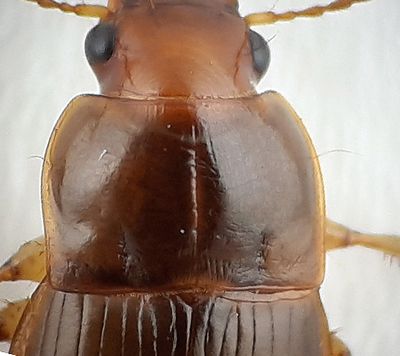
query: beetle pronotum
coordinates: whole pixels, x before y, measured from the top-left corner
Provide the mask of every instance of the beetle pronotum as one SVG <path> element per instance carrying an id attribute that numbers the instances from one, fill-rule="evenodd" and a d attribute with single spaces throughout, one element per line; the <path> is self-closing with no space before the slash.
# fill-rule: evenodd
<path id="1" fill-rule="evenodd" d="M 289 60 L 287 64 L 282 64 L 282 69 L 279 70 L 281 71 L 277 71 L 277 79 L 276 80 L 277 84 L 270 84 L 269 81 L 270 76 L 273 76 L 272 72 L 274 65 L 277 65 L 278 60 L 275 59 L 279 54 L 278 50 L 273 50 L 272 57 L 274 62 L 272 66 L 271 67 L 271 72 L 267 75 L 266 79 L 268 88 L 272 88 L 282 92 L 287 96 L 289 100 L 296 109 L 301 115 L 303 118 L 308 119 L 310 115 L 308 115 L 305 113 L 300 111 L 299 105 L 300 107 L 302 104 L 301 100 L 302 101 L 303 99 L 306 103 L 306 98 L 301 97 L 300 103 L 296 105 L 296 100 L 295 96 L 299 95 L 300 96 L 302 95 L 302 91 L 306 90 L 303 86 L 296 94 L 292 94 L 292 96 L 288 95 L 284 90 L 280 90 L 279 87 L 279 81 L 285 80 L 289 81 L 293 80 L 289 78 L 294 78 L 297 76 L 293 74 L 289 75 L 285 74 L 289 77 L 288 80 L 285 76 L 281 75 L 284 70 L 287 74 L 287 68 L 292 67 L 297 65 L 298 61 L 296 60 L 293 61 Z M 358 6 L 345 13 L 340 13 L 322 18 L 321 20 L 308 21 L 306 27 L 309 26 L 308 29 L 314 29 L 311 31 L 317 31 L 322 27 L 324 23 L 329 23 L 329 21 L 334 21 L 330 19 L 338 18 L 338 24 L 334 27 L 331 22 L 328 27 L 331 26 L 335 31 L 342 31 L 341 27 L 344 26 L 343 22 L 346 17 L 351 18 L 351 14 L 353 13 L 357 13 L 357 11 L 361 12 L 361 6 Z M 363 126 L 365 122 L 365 113 L 360 120 L 353 119 L 354 115 L 356 114 L 355 110 L 351 111 L 350 109 L 351 114 L 347 114 L 352 117 L 347 117 L 347 115 L 346 114 L 344 120 L 345 118 L 346 123 L 351 120 L 351 122 L 356 122 L 353 127 L 357 127 L 358 129 L 361 125 Z M 396 14 L 395 9 L 396 5 L 393 5 L 393 9 L 394 10 L 390 11 L 390 2 L 386 1 L 384 6 L 383 6 L 385 9 L 386 21 L 390 23 L 389 19 L 391 18 L 390 15 L 394 13 L 394 19 Z M 283 42 L 283 39 L 280 38 L 284 36 L 284 30 L 285 32 L 284 26 L 288 26 L 292 32 L 293 34 L 293 28 L 296 24 L 291 25 L 287 24 L 283 24 L 285 25 L 280 26 L 278 34 L 278 39 Z M 324 94 L 322 98 L 317 97 L 318 93 L 322 90 L 320 85 L 312 85 L 317 88 L 318 88 L 317 93 L 315 96 L 319 102 L 324 102 L 324 100 L 327 100 L 326 95 L 325 96 Z M 343 148 L 333 143 L 334 147 L 330 146 L 325 147 L 321 145 L 322 148 L 317 151 L 325 151 L 336 148 Z M 331 123 L 338 119 L 335 117 L 334 119 L 330 120 L 324 118 L 323 123 L 322 125 L 327 126 L 329 121 L 329 128 L 331 124 Z M 363 36 L 368 37 L 368 43 L 371 41 L 369 36 L 366 35 L 366 31 L 373 26 L 366 26 L 368 27 L 363 29 Z M 358 219 L 361 220 L 365 220 L 364 216 L 369 212 L 369 209 L 363 209 L 365 210 L 361 216 L 359 215 Z M 349 20 L 352 26 L 352 31 L 350 32 L 356 32 L 355 28 L 357 23 L 352 20 Z M 379 210 L 387 212 L 389 210 L 389 214 L 391 212 L 389 208 L 385 205 L 381 208 L 375 210 Z M 386 120 L 390 120 L 390 117 L 386 117 L 384 118 L 380 118 L 380 124 L 384 125 Z M 392 166 L 390 173 L 391 173 L 395 176 L 399 176 L 395 174 L 396 167 L 393 163 Z M 343 219 L 350 224 L 352 222 L 346 214 L 343 214 Z M 330 190 L 328 186 L 327 189 L 329 195 L 329 191 L 333 191 L 335 194 L 338 187 L 334 186 L 333 186 Z M 344 148 L 350 148 L 351 151 L 356 151 L 356 153 L 359 153 L 359 149 L 351 149 L 353 148 L 346 145 L 345 146 Z M 370 6 L 379 6 L 374 4 L 374 2 L 364 5 L 364 7 L 367 8 Z M 332 43 L 336 42 L 332 39 L 335 38 L 335 37 L 332 33 L 329 38 Z M 360 200 L 362 205 L 369 204 L 369 201 L 368 203 L 364 201 L 365 198 L 361 199 Z M 317 134 L 316 134 L 312 134 L 314 141 L 319 139 Z M 356 156 L 356 159 L 351 160 L 351 164 L 357 163 L 358 160 Z M 387 81 L 385 82 L 390 84 L 393 79 L 391 76 Z M 72 17 L 68 17 L 66 20 L 67 22 L 71 21 L 75 21 L 76 20 L 72 20 Z M 377 46 L 368 46 L 368 48 L 372 51 Z M 377 18 L 381 18 L 383 16 L 378 16 L 379 12 L 375 12 L 375 14 L 374 14 Z M 18 12 L 18 16 L 22 16 L 23 15 L 23 11 L 22 10 Z M 336 284 L 335 288 L 340 287 L 341 287 L 340 282 L 340 281 Z M 329 60 L 333 59 L 331 57 L 327 59 L 326 58 L 325 63 L 329 63 Z M 364 352 L 359 354 L 363 354 L 364 355 L 369 353 L 368 349 Z M 302 32 L 301 36 L 298 36 L 302 39 L 304 39 L 304 32 Z M 26 238 L 30 237 L 30 234 L 23 234 Z M 394 40 L 393 39 L 392 44 L 394 46 L 396 45 L 396 41 Z M 391 178 L 389 177 L 385 177 L 384 183 L 388 181 L 386 180 Z M 343 38 L 347 41 L 345 42 L 350 42 L 350 39 L 346 39 L 348 38 L 346 37 Z M 368 73 L 368 78 L 374 74 L 372 73 Z M 316 104 L 313 100 L 313 102 L 309 104 L 311 106 Z M 317 121 L 318 119 L 321 120 L 318 116 L 313 120 Z M 367 184 L 372 184 L 375 182 L 372 180 Z M 385 132 L 384 130 L 386 136 L 386 132 L 391 131 L 386 128 Z M 53 13 L 48 15 L 51 16 L 57 16 Z M 14 1 L 12 5 L 13 6 L 17 6 Z M 40 9 L 35 11 L 38 13 L 41 12 Z M 93 90 L 85 90 L 88 92 L 93 92 Z M 26 156 L 22 158 L 25 162 L 26 160 Z M 391 281 L 390 284 L 393 285 L 395 281 Z M 355 96 L 358 94 L 356 93 L 350 93 Z M 55 117 L 57 115 L 51 115 L 51 118 Z M 347 207 L 342 207 L 341 209 L 342 211 Z M 361 256 L 365 256 L 365 252 L 363 252 Z M 377 33 L 382 33 L 383 31 L 376 30 L 379 32 Z M 359 102 L 355 99 L 351 101 L 357 102 Z M 379 38 L 380 41 L 383 41 L 383 38 Z M 63 102 L 59 107 L 59 108 L 63 106 Z M 322 159 L 322 164 L 324 164 L 324 159 Z M 372 302 L 368 304 L 372 307 Z M 326 112 L 330 111 L 328 110 L 330 109 L 325 109 Z M 362 150 L 361 155 L 365 154 Z M 396 227 L 394 225 L 393 229 L 394 231 Z M 319 62 L 322 58 L 318 58 Z M 363 60 L 367 60 L 369 59 L 363 58 Z M 327 162 L 330 158 L 326 158 Z M 319 53 L 318 52 L 315 56 L 319 55 Z M 335 71 L 335 76 L 338 75 Z M 334 157 L 335 154 L 330 155 Z M 384 157 L 388 159 L 387 155 Z M 345 333 L 345 326 L 343 332 Z M 322 73 L 326 74 L 323 70 Z M 394 315 L 395 317 L 395 313 L 393 313 L 392 316 Z M 380 1 L 376 1 L 375 3 L 377 3 Z M 79 19 L 77 21 L 82 22 Z M 336 37 L 336 38 L 340 39 L 340 37 Z M 312 57 L 312 54 L 308 56 Z M 395 85 L 393 89 L 396 89 Z M 30 155 L 33 152 L 29 152 Z M 368 160 L 369 158 L 369 152 L 368 154 Z M 382 155 L 378 155 L 379 158 Z M 382 347 L 382 344 L 378 346 Z M 296 25 L 297 26 L 301 26 L 297 24 Z M 347 51 L 346 53 L 346 57 L 347 57 Z M 305 77 L 303 73 L 303 78 Z M 344 198 L 343 196 L 343 202 L 344 200 L 345 196 Z M 24 212 L 22 215 L 26 214 Z M 358 17 L 361 18 L 361 15 Z M 349 54 L 348 54 L 349 57 L 351 55 Z M 354 174 L 351 175 L 354 177 Z M 389 64 L 387 63 L 385 62 L 385 64 Z M 48 93 L 46 96 L 48 97 Z M 72 95 L 68 95 L 69 97 Z M 339 100 L 340 104 L 343 104 L 340 102 Z M 376 178 L 378 177 L 374 177 L 374 179 Z M 338 215 L 339 217 L 339 213 L 337 213 Z M 396 50 L 395 53 L 393 54 L 396 54 Z M 281 78 L 278 77 L 279 75 Z M 23 115 L 26 115 L 26 111 L 25 114 Z M 20 23 L 19 26 L 21 26 Z M 345 33 L 348 34 L 348 32 Z M 17 85 L 20 86 L 20 84 Z M 393 91 L 396 92 L 396 90 Z M 339 96 L 339 94 L 336 95 Z M 395 102 L 395 100 L 392 101 Z M 14 120 L 17 121 L 17 119 Z M 376 214 L 376 212 L 373 213 Z M 372 9 L 371 12 L 373 11 Z M 295 64 L 292 63 L 294 62 Z M 384 93 L 387 94 L 386 92 Z M 344 102 L 343 105 L 345 104 Z M 393 129 L 392 132 L 394 131 Z M 387 344 L 387 339 L 386 342 Z M 386 90 L 386 86 L 385 89 Z M 328 203 L 329 204 L 329 200 Z M 329 209 L 329 205 L 328 206 Z"/>

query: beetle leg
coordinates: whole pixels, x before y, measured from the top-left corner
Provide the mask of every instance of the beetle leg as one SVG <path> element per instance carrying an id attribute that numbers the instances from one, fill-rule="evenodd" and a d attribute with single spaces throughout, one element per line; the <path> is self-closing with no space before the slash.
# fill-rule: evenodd
<path id="1" fill-rule="evenodd" d="M 334 332 L 331 332 L 331 340 L 332 356 L 351 356 L 351 354 L 347 347 L 342 340 L 339 339 Z"/>
<path id="2" fill-rule="evenodd" d="M 357 3 L 368 1 L 369 0 L 335 0 L 330 3 L 326 5 L 319 5 L 310 7 L 302 10 L 294 11 L 289 11 L 281 13 L 275 13 L 271 11 L 262 13 L 256 13 L 245 16 L 246 21 L 249 26 L 256 25 L 262 25 L 271 24 L 280 21 L 290 21 L 298 17 L 319 17 L 328 12 L 340 11 L 348 8 Z"/>
<path id="3" fill-rule="evenodd" d="M 325 248 L 327 251 L 335 249 L 353 246 L 361 246 L 381 251 L 388 255 L 393 256 L 400 257 L 400 236 L 376 234 L 365 234 L 348 228 L 342 225 L 327 219 L 326 221 Z"/>
<path id="4" fill-rule="evenodd" d="M 10 341 L 14 334 L 15 330 L 18 325 L 20 319 L 29 301 L 29 298 L 13 302 L 8 302 L 5 308 L 0 309 L 0 341 Z"/>
<path id="5" fill-rule="evenodd" d="M 30 280 L 32 281 L 41 282 L 45 276 L 46 272 L 45 264 L 45 247 L 44 238 L 42 237 L 32 240 L 22 245 L 17 252 L 0 267 L 0 281 Z"/>

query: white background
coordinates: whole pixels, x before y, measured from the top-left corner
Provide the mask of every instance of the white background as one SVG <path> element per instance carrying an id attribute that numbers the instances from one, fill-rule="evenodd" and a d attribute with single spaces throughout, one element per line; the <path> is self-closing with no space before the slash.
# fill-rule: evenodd
<path id="1" fill-rule="evenodd" d="M 320 19 L 295 21 L 274 26 L 256 28 L 267 38 L 275 38 L 270 42 L 272 57 L 270 69 L 259 90 L 273 89 L 282 93 L 304 120 L 319 153 L 325 182 L 328 216 L 362 231 L 400 233 L 400 143 L 399 139 L 400 103 L 400 2 L 396 0 L 374 0 L 354 7 L 346 12 L 327 15 Z M 51 130 L 57 118 L 70 99 L 78 93 L 97 93 L 97 84 L 84 58 L 83 43 L 85 35 L 94 21 L 39 8 L 32 4 L 17 0 L 1 0 L 0 9 L 0 261 L 5 260 L 21 243 L 42 234 L 39 185 L 42 160 L 31 156 L 42 156 Z M 326 279 L 322 287 L 322 296 L 331 326 L 349 346 L 355 356 L 400 356 L 400 264 L 398 260 L 391 261 L 380 253 L 358 248 L 345 250 L 328 255 Z M 270 8 L 275 5 L 276 10 L 302 8 L 316 2 L 303 0 L 289 1 L 247 0 L 242 5 L 243 13 Z M 9 298 L 27 288 L 26 284 L 19 288 L 9 284 L 0 289 L 0 297 Z"/>

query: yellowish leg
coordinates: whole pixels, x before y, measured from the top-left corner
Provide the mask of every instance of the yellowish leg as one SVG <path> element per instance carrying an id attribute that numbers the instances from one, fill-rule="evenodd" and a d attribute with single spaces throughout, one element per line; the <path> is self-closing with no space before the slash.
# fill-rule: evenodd
<path id="1" fill-rule="evenodd" d="M 0 268 L 0 282 L 7 281 L 27 280 L 40 282 L 44 279 L 46 272 L 46 268 L 45 247 L 44 238 L 40 236 L 40 238 L 30 241 L 21 246 L 17 252 L 7 261 Z M 0 310 L 0 341 L 8 341 L 12 339 L 13 335 L 24 310 L 30 298 L 13 302 L 7 302 L 5 307 Z"/>
<path id="2" fill-rule="evenodd" d="M 44 237 L 39 238 L 28 242 L 21 246 L 15 255 L 14 255 L 0 267 L 0 282 L 5 281 L 27 280 L 41 282 L 45 276 L 46 272 L 45 249 Z"/>
<path id="3" fill-rule="evenodd" d="M 344 343 L 333 333 L 331 333 L 331 342 L 332 352 L 332 356 L 351 356 L 351 354 L 350 352 Z"/>
<path id="4" fill-rule="evenodd" d="M 301 17 L 319 17 L 328 12 L 332 12 L 346 9 L 354 4 L 368 1 L 370 0 L 335 0 L 330 3 L 326 5 L 316 6 L 310 7 L 302 10 L 296 11 L 289 11 L 282 13 L 275 13 L 271 11 L 262 13 L 256 13 L 248 15 L 244 18 L 249 26 L 256 25 L 265 25 L 274 23 L 280 21 L 290 21 L 296 18 Z"/>
<path id="5" fill-rule="evenodd" d="M 14 302 L 9 302 L 6 307 L 0 310 L 0 341 L 9 341 L 11 340 L 18 325 L 20 319 L 30 299 L 25 299 Z"/>
<path id="6" fill-rule="evenodd" d="M 327 219 L 326 222 L 325 249 L 328 251 L 335 249 L 353 246 L 360 246 L 381 251 L 390 256 L 400 257 L 400 236 L 376 234 L 367 234 L 352 230 L 342 225 Z"/>
<path id="7" fill-rule="evenodd" d="M 325 246 L 326 251 L 354 246 L 361 246 L 380 251 L 390 256 L 400 257 L 400 236 L 377 234 L 366 234 L 350 229 L 345 226 L 327 219 L 326 221 Z M 344 343 L 333 333 L 331 333 L 332 356 L 350 356 L 351 354 Z"/>

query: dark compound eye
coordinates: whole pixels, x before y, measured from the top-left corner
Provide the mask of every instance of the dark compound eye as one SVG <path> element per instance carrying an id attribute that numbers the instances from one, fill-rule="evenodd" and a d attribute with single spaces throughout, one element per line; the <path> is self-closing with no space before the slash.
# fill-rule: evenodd
<path id="1" fill-rule="evenodd" d="M 265 74 L 268 68 L 270 61 L 270 51 L 269 47 L 267 43 L 261 35 L 254 31 L 249 30 L 249 39 L 252 52 L 253 60 L 253 65 L 256 72 L 260 78 Z"/>
<path id="2" fill-rule="evenodd" d="M 85 42 L 85 51 L 87 59 L 90 64 L 94 64 L 103 63 L 110 59 L 113 53 L 115 45 L 116 37 L 116 30 L 114 25 L 105 23 L 100 23 L 91 29 L 87 35 Z"/>

